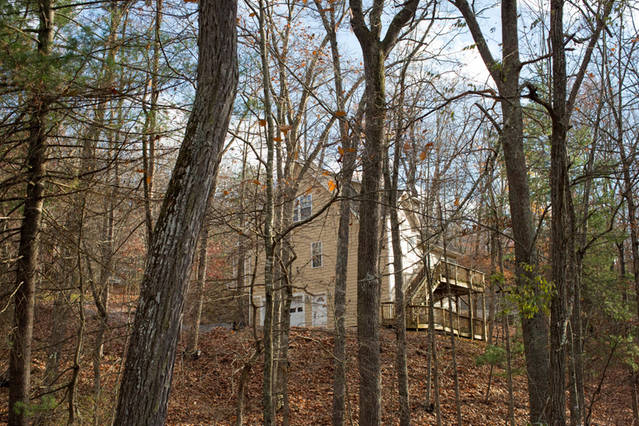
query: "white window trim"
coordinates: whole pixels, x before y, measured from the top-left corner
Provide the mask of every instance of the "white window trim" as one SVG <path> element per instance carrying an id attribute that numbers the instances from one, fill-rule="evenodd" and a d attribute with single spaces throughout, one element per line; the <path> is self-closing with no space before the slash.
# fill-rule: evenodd
<path id="1" fill-rule="evenodd" d="M 319 241 L 311 242 L 311 248 L 310 246 L 311 254 L 311 267 L 314 268 L 320 268 L 324 266 L 323 261 L 323 244 L 321 240 Z M 319 244 L 319 261 L 320 259 L 319 265 L 316 266 L 314 263 L 315 255 L 314 250 L 313 248 L 315 244 Z"/>
<path id="2" fill-rule="evenodd" d="M 294 205 L 293 218 L 293 222 L 299 222 L 306 219 L 312 215 L 313 207 L 313 202 L 312 193 L 307 193 L 309 194 L 304 194 L 296 197 Z M 310 211 L 308 216 L 302 217 L 302 203 L 303 199 L 307 198 L 310 203 Z"/>

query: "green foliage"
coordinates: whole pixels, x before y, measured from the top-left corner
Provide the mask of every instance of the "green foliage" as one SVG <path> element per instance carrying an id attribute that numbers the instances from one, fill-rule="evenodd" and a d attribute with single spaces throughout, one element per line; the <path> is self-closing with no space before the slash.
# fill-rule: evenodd
<path id="1" fill-rule="evenodd" d="M 607 357 L 612 353 L 623 364 L 635 372 L 639 371 L 639 346 L 635 341 L 634 336 L 630 334 L 624 335 L 610 334 L 602 338 L 600 342 L 604 352 L 602 356 Z"/>
<path id="2" fill-rule="evenodd" d="M 491 345 L 487 345 L 485 352 L 477 357 L 475 361 L 478 366 L 484 365 L 488 365 L 497 366 L 501 367 L 506 360 L 506 350 L 499 346 Z"/>
<path id="3" fill-rule="evenodd" d="M 513 287 L 513 290 L 507 295 L 507 300 L 517 306 L 520 313 L 529 319 L 534 315 L 539 312 L 549 313 L 550 302 L 556 291 L 553 283 L 545 279 L 542 275 L 538 274 L 536 268 L 531 265 L 526 264 L 522 264 L 523 271 L 519 285 Z"/>
<path id="4" fill-rule="evenodd" d="M 496 288 L 503 288 L 504 285 L 506 280 L 504 275 L 500 272 L 495 272 L 495 273 L 491 275 L 489 279 L 490 279 L 491 285 Z"/>
<path id="5" fill-rule="evenodd" d="M 15 413 L 25 413 L 27 417 L 32 417 L 36 415 L 50 411 L 54 409 L 56 405 L 56 401 L 53 395 L 45 395 L 41 398 L 39 403 L 26 403 L 19 401 L 15 403 L 14 407 Z"/>

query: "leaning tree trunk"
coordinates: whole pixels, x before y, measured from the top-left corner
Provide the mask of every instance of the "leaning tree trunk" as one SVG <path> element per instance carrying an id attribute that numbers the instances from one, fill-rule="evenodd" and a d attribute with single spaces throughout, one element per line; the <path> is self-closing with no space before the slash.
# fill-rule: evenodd
<path id="1" fill-rule="evenodd" d="M 9 425 L 28 425 L 27 407 L 30 402 L 31 344 L 33 329 L 36 277 L 35 272 L 37 262 L 39 241 L 38 240 L 42 213 L 47 136 L 47 118 L 51 100 L 42 89 L 34 91 L 31 103 L 33 107 L 28 138 L 27 167 L 27 185 L 24 206 L 24 217 L 20 230 L 20 240 L 16 270 L 15 312 L 9 364 L 10 385 L 9 394 Z M 40 26 L 38 32 L 38 55 L 44 59 L 50 54 L 54 34 L 53 30 L 54 18 L 53 0 L 40 0 L 38 4 Z"/>
<path id="2" fill-rule="evenodd" d="M 201 1 L 199 13 L 199 60 L 197 72 L 198 85 L 192 112 L 187 125 L 186 132 L 155 228 L 142 284 L 142 288 L 129 345 L 114 424 L 122 425 L 162 425 L 165 421 L 187 279 L 210 192 L 216 175 L 232 108 L 238 78 L 236 28 L 237 0 Z"/>

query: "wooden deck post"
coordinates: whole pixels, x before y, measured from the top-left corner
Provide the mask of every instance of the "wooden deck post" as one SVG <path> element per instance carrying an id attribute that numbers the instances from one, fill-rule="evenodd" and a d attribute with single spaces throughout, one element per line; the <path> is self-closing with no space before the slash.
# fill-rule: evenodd
<path id="1" fill-rule="evenodd" d="M 459 297 L 456 293 L 455 295 L 455 301 L 456 307 L 455 311 L 456 315 L 456 324 L 454 320 L 453 323 L 453 328 L 458 330 L 458 336 L 461 336 L 461 331 L 459 302 Z M 452 307 L 450 307 L 451 309 L 451 315 L 453 315 L 452 311 Z"/>
<path id="2" fill-rule="evenodd" d="M 487 339 L 487 324 L 486 313 L 485 292 L 485 286 L 484 288 L 484 292 L 482 292 L 482 309 L 483 329 L 483 340 L 486 341 Z"/>
<path id="3" fill-rule="evenodd" d="M 457 319 L 456 326 L 454 324 L 454 328 L 456 328 L 458 332 L 457 334 L 460 338 L 461 336 L 461 328 L 460 313 L 459 296 L 456 291 L 455 297 L 456 309 L 456 315 Z M 458 266 L 459 265 L 455 264 L 455 285 L 459 287 L 458 274 Z M 452 314 L 452 308 L 451 310 L 451 316 Z"/>
<path id="4" fill-rule="evenodd" d="M 470 330 L 471 340 L 474 340 L 474 307 L 473 300 L 472 277 L 472 273 L 470 276 L 469 291 L 468 290 L 469 305 L 470 328 Z"/>

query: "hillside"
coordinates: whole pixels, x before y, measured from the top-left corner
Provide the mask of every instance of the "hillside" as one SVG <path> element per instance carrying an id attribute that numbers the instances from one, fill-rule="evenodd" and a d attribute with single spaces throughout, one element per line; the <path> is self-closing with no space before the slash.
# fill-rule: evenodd
<path id="1" fill-rule="evenodd" d="M 221 328 L 213 328 L 201 336 L 201 358 L 195 360 L 179 355 L 176 361 L 168 418 L 168 424 L 233 424 L 235 418 L 236 394 L 242 367 L 254 350 L 252 331 L 248 329 L 237 331 Z M 332 335 L 326 330 L 294 329 L 291 336 L 289 389 L 291 402 L 291 423 L 295 425 L 329 424 L 332 400 Z M 487 403 L 485 398 L 490 366 L 476 366 L 475 359 L 484 352 L 485 343 L 464 339 L 456 339 L 463 418 L 466 423 L 479 425 L 503 423 L 507 416 L 507 381 L 502 369 L 496 367 L 492 387 Z M 100 401 L 98 424 L 108 424 L 114 402 L 114 387 L 121 367 L 127 304 L 114 304 L 111 326 L 102 364 L 103 388 Z M 593 423 L 611 425 L 630 424 L 632 415 L 628 389 L 623 371 L 610 367 L 600 393 L 593 407 Z M 436 419 L 425 404 L 427 368 L 427 335 L 423 332 L 408 332 L 409 377 L 414 424 L 433 424 Z M 383 424 L 398 424 L 395 414 L 398 408 L 394 369 L 394 334 L 385 328 L 382 332 Z M 93 413 L 91 352 L 93 331 L 98 324 L 88 308 L 88 319 L 82 359 L 78 404 L 83 424 L 92 422 Z M 441 377 L 441 396 L 443 424 L 453 424 L 455 417 L 455 401 L 452 370 L 450 338 L 439 334 L 437 340 Z M 262 369 L 259 360 L 251 371 L 246 401 L 245 424 L 261 424 L 261 395 Z M 49 313 L 48 306 L 39 305 L 36 332 L 37 349 L 35 353 L 33 385 L 38 395 L 46 392 L 41 385 L 45 362 L 43 340 Z M 357 424 L 357 398 L 356 335 L 351 331 L 348 336 L 348 351 L 350 355 L 348 374 L 349 409 L 353 424 Z M 519 374 L 514 377 L 515 401 L 515 415 L 518 424 L 526 424 L 527 397 L 525 376 Z M 40 424 L 60 424 L 66 417 L 67 402 L 63 402 L 52 411 L 44 410 L 37 417 Z M 605 358 L 588 363 L 591 382 L 587 390 L 588 401 L 595 390 Z M 7 422 L 7 388 L 0 390 L 0 422 Z M 5 346 L 0 354 L 5 370 L 9 352 Z M 515 361 L 515 368 L 521 372 L 522 360 L 519 356 Z M 68 357 L 75 348 L 67 346 Z"/>

